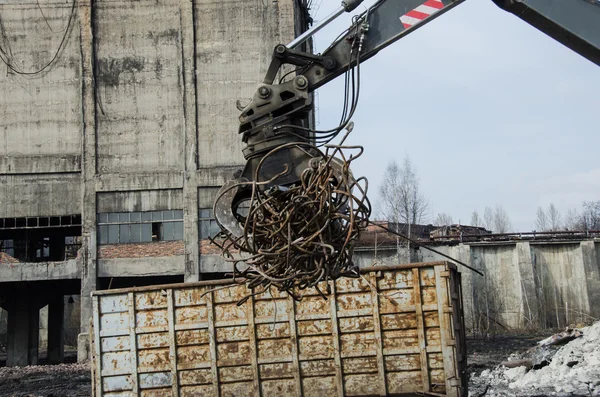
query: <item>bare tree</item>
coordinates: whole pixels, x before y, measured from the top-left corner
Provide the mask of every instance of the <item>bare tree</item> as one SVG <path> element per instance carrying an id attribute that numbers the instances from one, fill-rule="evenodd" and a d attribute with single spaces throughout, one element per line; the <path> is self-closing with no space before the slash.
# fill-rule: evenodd
<path id="1" fill-rule="evenodd" d="M 395 161 L 390 162 L 386 168 L 383 184 L 380 189 L 381 211 L 390 223 L 394 224 L 397 232 L 402 232 L 406 234 L 410 237 L 411 233 L 411 225 L 419 224 L 425 220 L 428 214 L 429 206 L 429 202 L 421 192 L 419 185 L 419 179 L 416 170 L 408 156 L 406 156 L 400 168 Z M 399 256 L 400 245 L 398 241 L 397 247 Z M 400 224 L 406 225 L 406 227 L 400 227 Z M 410 253 L 410 245 L 408 250 Z"/>
<path id="2" fill-rule="evenodd" d="M 600 230 L 600 200 L 598 201 L 589 201 L 583 202 L 583 212 L 580 220 L 582 230 Z"/>
<path id="3" fill-rule="evenodd" d="M 550 227 L 550 231 L 557 231 L 561 229 L 561 217 L 560 213 L 556 207 L 552 202 L 549 206 L 548 211 L 548 222 Z"/>
<path id="4" fill-rule="evenodd" d="M 536 217 L 536 222 L 535 226 L 537 231 L 542 232 L 543 232 L 548 230 L 548 220 L 545 212 L 541 206 L 538 206 Z"/>
<path id="5" fill-rule="evenodd" d="M 382 203 L 382 211 L 389 221 L 410 224 L 419 224 L 425 221 L 429 210 L 429 202 L 421 192 L 419 184 L 419 178 L 410 158 L 406 155 L 401 168 L 393 161 L 387 166 L 383 183 L 380 190 L 380 194 Z"/>
<path id="6" fill-rule="evenodd" d="M 492 208 L 486 206 L 484 212 L 484 225 L 487 230 L 491 231 L 495 231 L 494 226 L 494 213 Z"/>
<path id="7" fill-rule="evenodd" d="M 471 224 L 471 226 L 481 227 L 485 225 L 483 225 L 483 221 L 480 217 L 476 209 L 475 211 L 473 211 L 470 224 Z"/>
<path id="8" fill-rule="evenodd" d="M 581 217 L 575 209 L 570 209 L 567 213 L 564 220 L 564 229 L 572 231 L 581 229 Z"/>
<path id="9" fill-rule="evenodd" d="M 444 226 L 453 224 L 453 220 L 451 215 L 444 213 L 438 213 L 438 214 L 434 222 L 434 225 L 439 226 Z"/>
<path id="10" fill-rule="evenodd" d="M 510 219 L 505 211 L 501 205 L 497 205 L 494 212 L 494 231 L 497 233 L 505 233 L 509 232 L 512 227 Z"/>

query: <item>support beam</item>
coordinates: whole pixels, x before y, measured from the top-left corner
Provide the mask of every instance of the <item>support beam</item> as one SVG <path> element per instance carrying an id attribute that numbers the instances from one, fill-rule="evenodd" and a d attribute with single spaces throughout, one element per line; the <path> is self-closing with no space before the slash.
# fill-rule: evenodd
<path id="1" fill-rule="evenodd" d="M 83 162 L 82 175 L 83 183 L 81 199 L 82 217 L 82 231 L 83 245 L 81 285 L 81 333 L 78 337 L 78 362 L 89 358 L 88 334 L 92 308 L 91 292 L 95 290 L 97 285 L 97 267 L 96 263 L 97 255 L 96 211 L 97 207 L 96 185 L 96 137 L 97 133 L 96 124 L 95 80 L 94 69 L 95 65 L 94 18 L 93 0 L 86 0 L 78 3 L 78 11 L 82 78 L 81 91 L 83 131 Z"/>
<path id="2" fill-rule="evenodd" d="M 64 362 L 64 296 L 59 295 L 49 303 L 48 310 L 48 337 L 47 335 L 48 353 L 47 357 L 49 363 L 56 364 Z"/>
<path id="3" fill-rule="evenodd" d="M 14 296 L 14 303 L 9 306 L 8 315 L 8 337 L 7 360 L 7 366 L 19 366 L 36 365 L 38 361 L 39 321 L 39 306 L 34 297 L 29 296 L 25 290 Z"/>
<path id="4" fill-rule="evenodd" d="M 516 251 L 518 266 L 519 270 L 522 302 L 521 313 L 521 328 L 536 328 L 542 325 L 539 313 L 540 308 L 539 302 L 539 298 L 537 294 L 536 271 L 531 253 L 531 248 L 529 242 L 518 242 L 516 245 Z"/>

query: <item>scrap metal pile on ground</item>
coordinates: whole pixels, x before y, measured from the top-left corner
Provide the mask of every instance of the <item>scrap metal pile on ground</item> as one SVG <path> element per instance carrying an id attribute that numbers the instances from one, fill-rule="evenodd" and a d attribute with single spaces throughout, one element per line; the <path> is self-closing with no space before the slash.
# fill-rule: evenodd
<path id="1" fill-rule="evenodd" d="M 514 355 L 507 361 L 494 370 L 484 370 L 478 375 L 473 375 L 470 381 L 470 395 L 475 396 L 503 397 L 508 396 L 600 396 L 600 321 L 592 325 L 578 330 L 571 330 L 539 342 L 537 346 L 520 355 Z"/>
<path id="2" fill-rule="evenodd" d="M 257 294 L 272 287 L 288 292 L 295 299 L 301 299 L 300 290 L 317 286 L 320 281 L 334 280 L 341 276 L 359 277 L 358 270 L 352 262 L 353 250 L 359 235 L 359 230 L 367 226 L 371 208 L 367 196 L 367 181 L 364 177 L 355 179 L 350 170 L 350 163 L 362 154 L 363 148 L 359 146 L 343 146 L 344 138 L 339 145 L 326 145 L 325 153 L 313 145 L 305 143 L 293 143 L 276 148 L 264 157 L 256 171 L 280 150 L 292 145 L 320 155 L 311 160 L 309 167 L 303 171 L 299 182 L 287 187 L 273 186 L 263 190 L 260 185 L 270 182 L 243 182 L 250 185 L 252 190 L 247 214 L 239 219 L 244 231 L 242 237 L 236 237 L 224 230 L 212 241 L 222 249 L 224 258 L 233 263 L 235 282 L 246 283 L 250 289 L 258 287 Z M 353 155 L 347 156 L 345 152 L 352 151 Z"/>

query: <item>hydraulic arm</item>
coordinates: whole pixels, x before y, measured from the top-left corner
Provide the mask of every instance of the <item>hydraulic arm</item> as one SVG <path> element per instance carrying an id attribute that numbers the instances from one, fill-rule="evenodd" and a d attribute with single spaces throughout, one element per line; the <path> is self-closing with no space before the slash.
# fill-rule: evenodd
<path id="1" fill-rule="evenodd" d="M 317 31 L 341 14 L 355 10 L 362 0 L 344 0 L 339 9 L 286 46 L 281 44 L 275 47 L 271 64 L 263 81 L 259 86 L 252 100 L 243 110 L 240 116 L 240 132 L 246 145 L 244 152 L 247 163 L 243 171 L 229 184 L 223 187 L 221 199 L 215 206 L 215 215 L 220 225 L 237 237 L 242 233 L 235 215 L 237 206 L 249 196 L 249 188 L 232 188 L 233 184 L 245 181 L 261 182 L 260 189 L 266 189 L 272 186 L 288 186 L 297 182 L 302 172 L 316 155 L 315 151 L 292 143 L 328 143 L 346 127 L 355 109 L 355 98 L 349 99 L 352 105 L 337 127 L 324 131 L 317 131 L 309 127 L 309 112 L 312 108 L 311 92 L 354 68 L 359 70 L 360 64 L 406 35 L 430 22 L 464 1 L 460 0 L 381 0 L 365 11 L 354 17 L 352 25 L 328 48 L 321 54 L 314 54 L 299 50 L 300 45 Z M 600 0 L 492 0 L 496 5 L 520 18 L 600 66 Z M 294 78 L 275 80 L 284 64 L 294 65 Z M 275 149 L 277 153 L 270 156 L 267 162 L 262 161 L 265 155 Z M 360 73 L 357 73 L 356 89 L 360 90 Z"/>

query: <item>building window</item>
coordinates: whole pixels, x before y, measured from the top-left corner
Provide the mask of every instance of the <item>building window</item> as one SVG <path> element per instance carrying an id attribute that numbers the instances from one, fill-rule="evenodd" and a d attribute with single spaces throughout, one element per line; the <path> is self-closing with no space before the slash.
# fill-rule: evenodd
<path id="1" fill-rule="evenodd" d="M 102 213 L 98 214 L 98 238 L 99 244 L 111 244 L 134 243 L 158 241 L 170 241 L 183 240 L 183 210 L 165 210 L 163 211 L 135 212 L 119 213 Z"/>
<path id="2" fill-rule="evenodd" d="M 11 239 L 7 240 L 0 240 L 0 252 L 4 252 L 12 257 L 14 257 L 14 241 Z"/>
<path id="3" fill-rule="evenodd" d="M 199 237 L 201 240 L 204 239 L 213 238 L 220 232 L 220 228 L 216 221 L 214 217 L 213 208 L 200 208 L 199 211 Z"/>

